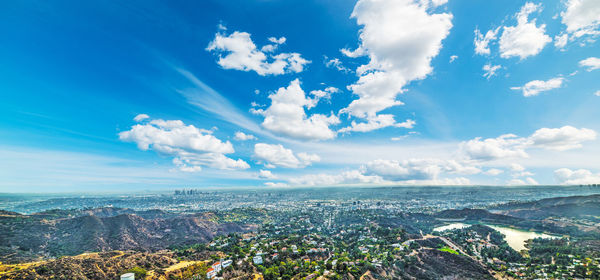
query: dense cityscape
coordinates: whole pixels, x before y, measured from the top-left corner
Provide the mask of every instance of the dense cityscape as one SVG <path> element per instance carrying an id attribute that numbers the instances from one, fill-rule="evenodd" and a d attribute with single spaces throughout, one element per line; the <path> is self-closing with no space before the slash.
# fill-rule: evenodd
<path id="1" fill-rule="evenodd" d="M 81 279 L 114 278 L 129 272 L 139 279 L 439 279 L 447 277 L 458 279 L 598 279 L 600 275 L 600 196 L 598 186 L 560 187 L 561 196 L 549 195 L 532 188 L 554 190 L 558 187 L 494 187 L 497 199 L 487 199 L 489 187 L 473 187 L 467 192 L 464 187 L 439 187 L 432 193 L 430 187 L 356 188 L 342 191 L 318 189 L 201 191 L 190 189 L 155 194 L 82 196 L 64 195 L 43 199 L 27 196 L 21 202 L 4 206 L 12 210 L 2 212 L 0 226 L 4 237 L 0 239 L 1 260 L 0 279 L 62 279 L 60 275 L 80 275 Z M 444 201 L 458 193 L 469 194 L 464 200 L 456 199 L 450 204 Z M 63 210 L 54 209 L 56 204 L 65 205 Z M 73 238 L 65 241 L 65 233 Z M 516 193 L 524 199 L 514 199 Z M 29 215 L 17 213 L 17 208 Z"/>

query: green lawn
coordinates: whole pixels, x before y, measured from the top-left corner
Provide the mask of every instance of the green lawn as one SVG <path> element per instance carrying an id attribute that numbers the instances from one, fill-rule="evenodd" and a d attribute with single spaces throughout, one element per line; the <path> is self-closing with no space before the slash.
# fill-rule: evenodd
<path id="1" fill-rule="evenodd" d="M 447 252 L 458 255 L 460 254 L 456 251 L 447 246 L 445 246 L 443 247 L 437 250 L 439 250 L 445 252 Z"/>

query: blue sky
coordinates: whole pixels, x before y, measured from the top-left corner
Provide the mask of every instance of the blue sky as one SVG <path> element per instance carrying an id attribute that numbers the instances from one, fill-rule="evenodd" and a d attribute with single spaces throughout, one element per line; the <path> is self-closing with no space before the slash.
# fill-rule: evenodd
<path id="1" fill-rule="evenodd" d="M 480 1 L 426 0 L 294 1 L 262 0 L 256 1 L 140 1 L 94 3 L 66 1 L 13 1 L 0 3 L 0 36 L 0 178 L 0 192 L 38 192 L 153 190 L 177 187 L 257 187 L 401 185 L 464 185 L 583 184 L 600 182 L 599 139 L 600 75 L 600 5 L 596 0 L 542 1 Z"/>

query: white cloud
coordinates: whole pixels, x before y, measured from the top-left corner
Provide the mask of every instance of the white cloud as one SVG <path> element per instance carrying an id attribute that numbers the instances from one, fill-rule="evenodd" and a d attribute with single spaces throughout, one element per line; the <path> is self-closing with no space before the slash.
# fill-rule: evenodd
<path id="1" fill-rule="evenodd" d="M 536 19 L 529 21 L 529 15 L 534 12 L 541 10 L 541 4 L 536 5 L 530 2 L 527 2 L 516 15 L 517 21 L 517 25 L 515 26 L 503 27 L 503 32 L 499 41 L 501 57 L 506 58 L 517 56 L 521 59 L 538 54 L 544 47 L 548 43 L 553 40 L 545 33 L 545 24 L 536 27 Z"/>
<path id="2" fill-rule="evenodd" d="M 594 57 L 589 57 L 589 58 L 579 61 L 579 66 L 582 67 L 586 67 L 588 72 L 595 70 L 600 69 L 600 58 Z"/>
<path id="3" fill-rule="evenodd" d="M 262 168 L 259 172 L 258 177 L 262 179 L 274 179 L 277 177 L 269 170 L 262 170 Z"/>
<path id="4" fill-rule="evenodd" d="M 554 171 L 554 175 L 556 180 L 559 184 L 569 185 L 590 184 L 600 184 L 600 173 L 595 174 L 590 171 L 585 169 L 573 170 L 566 168 L 562 168 Z"/>
<path id="5" fill-rule="evenodd" d="M 504 171 L 500 169 L 494 168 L 492 168 L 488 170 L 483 173 L 490 176 L 496 176 L 501 174 L 505 172 Z"/>
<path id="6" fill-rule="evenodd" d="M 395 160 L 389 160 L 380 159 L 371 161 L 362 167 L 364 175 L 378 176 L 389 181 L 402 181 L 425 180 L 437 180 L 440 173 L 470 175 L 477 174 L 481 172 L 480 168 L 453 160 L 427 159 L 412 159 L 399 161 Z"/>
<path id="7" fill-rule="evenodd" d="M 256 143 L 254 149 L 254 155 L 256 159 L 263 161 L 269 166 L 268 167 L 302 168 L 316 162 L 320 161 L 320 157 L 315 154 L 300 153 L 295 156 L 292 150 L 286 148 L 280 144 L 276 144 Z"/>
<path id="8" fill-rule="evenodd" d="M 600 25 L 600 2 L 596 0 L 568 0 L 566 3 L 566 11 L 561 13 L 562 23 L 566 25 L 566 30 L 575 37 L 580 37 L 586 35 L 596 35 L 600 34 L 598 28 Z"/>
<path id="9" fill-rule="evenodd" d="M 369 63 L 357 68 L 356 72 L 359 77 L 358 81 L 347 88 L 359 97 L 350 103 L 342 112 L 358 118 L 374 118 L 377 113 L 385 109 L 402 103 L 396 99 L 398 94 L 402 92 L 404 86 L 414 80 L 422 79 L 432 72 L 431 61 L 433 57 L 437 56 L 442 46 L 442 40 L 448 35 L 452 25 L 452 15 L 448 13 L 430 13 L 430 8 L 445 1 L 432 2 L 428 1 L 398 0 L 394 1 L 359 0 L 355 6 L 351 17 L 356 19 L 357 23 L 363 27 L 360 31 L 360 46 L 353 51 L 341 50 L 348 57 L 369 56 Z"/>
<path id="10" fill-rule="evenodd" d="M 501 65 L 492 65 L 489 63 L 485 65 L 484 65 L 482 69 L 486 72 L 483 75 L 483 77 L 487 78 L 489 80 L 491 77 L 496 75 L 496 71 L 501 68 Z"/>
<path id="11" fill-rule="evenodd" d="M 425 159 L 413 159 L 400 161 L 379 159 L 367 163 L 357 170 L 344 171 L 338 174 L 310 174 L 287 179 L 291 185 L 314 186 L 357 185 L 369 184 L 382 185 L 395 185 L 399 184 L 408 185 L 424 184 L 441 185 L 461 185 L 470 184 L 469 179 L 463 177 L 453 178 L 445 178 L 441 179 L 437 176 L 442 173 L 455 174 L 475 174 L 481 171 L 477 168 L 472 166 L 468 166 L 453 160 Z"/>
<path id="12" fill-rule="evenodd" d="M 309 186 L 331 186 L 343 184 L 379 184 L 385 182 L 382 178 L 378 176 L 371 176 L 362 174 L 359 170 L 353 170 L 351 171 L 346 171 L 339 174 L 310 174 L 294 178 L 290 178 L 290 184 L 296 185 Z"/>
<path id="13" fill-rule="evenodd" d="M 456 55 L 452 55 L 451 57 L 450 55 L 449 63 L 453 63 L 457 58 L 458 60 L 458 56 Z"/>
<path id="14" fill-rule="evenodd" d="M 286 38 L 284 37 L 277 38 L 273 37 L 269 37 L 268 40 L 273 43 L 280 45 L 280 44 L 284 44 L 286 42 Z"/>
<path id="15" fill-rule="evenodd" d="M 325 59 L 324 63 L 326 67 L 330 68 L 334 68 L 342 72 L 347 73 L 353 71 L 350 69 L 345 67 L 341 61 L 337 58 L 328 59 L 326 56 Z"/>
<path id="16" fill-rule="evenodd" d="M 145 151 L 151 149 L 158 153 L 174 157 L 173 162 L 183 171 L 189 172 L 201 170 L 201 166 L 207 166 L 219 169 L 245 169 L 250 167 L 245 161 L 240 159 L 234 160 L 223 155 L 235 152 L 230 142 L 223 142 L 211 134 L 212 132 L 208 130 L 199 129 L 192 125 L 185 125 L 181 120 L 166 120 L 156 119 L 144 124 L 137 124 L 132 126 L 130 130 L 119 133 L 119 139 L 123 141 L 136 143 L 138 148 Z"/>
<path id="17" fill-rule="evenodd" d="M 309 165 L 314 162 L 319 162 L 321 159 L 318 155 L 314 154 L 303 153 L 299 153 L 298 152 L 297 157 L 300 161 L 301 162 L 306 165 Z"/>
<path id="18" fill-rule="evenodd" d="M 440 6 L 447 3 L 449 1 L 447 0 L 431 0 L 432 5 L 435 7 Z"/>
<path id="19" fill-rule="evenodd" d="M 279 182 L 267 182 L 266 181 L 265 186 L 270 187 L 289 187 L 289 185 L 285 183 Z"/>
<path id="20" fill-rule="evenodd" d="M 208 51 L 217 53 L 219 58 L 217 63 L 225 69 L 234 69 L 244 71 L 254 71 L 258 74 L 263 76 L 268 75 L 278 75 L 291 72 L 302 72 L 306 64 L 311 62 L 303 58 L 297 53 L 287 53 L 271 54 L 279 44 L 286 42 L 284 37 L 278 39 L 268 38 L 277 45 L 267 45 L 259 50 L 252 40 L 249 33 L 236 31 L 227 36 L 225 33 L 217 33 L 213 41 L 211 41 L 206 49 Z"/>
<path id="21" fill-rule="evenodd" d="M 235 133 L 234 139 L 240 141 L 255 140 L 257 139 L 254 135 L 248 134 L 241 132 L 240 133 L 239 131 Z"/>
<path id="22" fill-rule="evenodd" d="M 485 161 L 507 158 L 527 158 L 526 149 L 535 148 L 542 148 L 548 150 L 552 150 L 563 151 L 582 147 L 582 142 L 590 141 L 596 139 L 596 132 L 590 129 L 584 128 L 578 129 L 571 126 L 564 126 L 560 128 L 543 128 L 536 130 L 533 134 L 528 137 L 519 137 L 513 134 L 506 134 L 496 138 L 483 139 L 479 137 L 460 144 L 460 151 L 470 159 Z"/>
<path id="23" fill-rule="evenodd" d="M 297 79 L 292 81 L 288 87 L 280 87 L 275 94 L 268 95 L 271 100 L 271 105 L 266 109 L 250 109 L 254 113 L 264 116 L 263 127 L 271 131 L 293 138 L 308 140 L 323 140 L 335 138 L 336 132 L 330 129 L 329 126 L 337 124 L 340 122 L 337 116 L 332 114 L 328 116 L 321 114 L 312 114 L 309 118 L 304 110 L 315 107 L 319 100 L 318 96 L 313 99 L 307 98 L 305 93 L 300 86 L 300 81 Z"/>
<path id="24" fill-rule="evenodd" d="M 521 87 L 511 87 L 512 90 L 521 90 L 524 96 L 527 97 L 535 96 L 542 92 L 547 91 L 561 87 L 563 83 L 564 79 L 563 77 L 557 77 L 546 81 L 538 80 L 534 80 L 527 83 Z"/>
<path id="25" fill-rule="evenodd" d="M 164 154 L 173 155 L 178 156 L 173 159 L 173 163 L 182 171 L 191 172 L 200 171 L 202 166 L 206 166 L 217 169 L 226 170 L 239 170 L 246 169 L 250 167 L 246 162 L 240 159 L 236 160 L 230 158 L 220 153 L 195 153 L 183 151 L 184 150 L 175 149 L 159 150 L 155 145 L 154 149 Z"/>
<path id="26" fill-rule="evenodd" d="M 554 41 L 555 48 L 556 47 L 560 49 L 564 48 L 568 42 L 568 34 L 562 34 L 555 36 Z"/>
<path id="27" fill-rule="evenodd" d="M 146 119 L 151 118 L 146 114 L 138 114 L 138 115 L 134 117 L 134 121 L 136 122 L 140 122 Z"/>
<path id="28" fill-rule="evenodd" d="M 332 94 L 334 93 L 338 93 L 341 91 L 337 88 L 333 87 L 327 87 L 323 90 L 314 90 L 310 92 L 310 94 L 315 97 L 313 98 L 318 101 L 318 100 L 323 99 L 330 99 Z"/>
<path id="29" fill-rule="evenodd" d="M 518 138 L 516 135 L 510 134 L 506 134 L 496 138 L 483 139 L 479 137 L 462 143 L 460 145 L 460 150 L 471 159 L 478 160 L 493 160 L 503 158 L 511 158 L 528 157 L 527 153 L 525 152 L 526 140 L 522 138 Z"/>
<path id="30" fill-rule="evenodd" d="M 475 30 L 475 37 L 474 41 L 475 49 L 475 53 L 481 55 L 489 55 L 490 53 L 489 43 L 497 39 L 497 35 L 500 28 L 500 27 L 497 28 L 492 30 L 488 30 L 484 36 L 477 27 Z"/>
<path id="31" fill-rule="evenodd" d="M 517 172 L 512 174 L 513 177 L 520 177 L 531 176 L 535 175 L 535 174 L 529 171 L 523 171 L 521 172 Z"/>
<path id="32" fill-rule="evenodd" d="M 382 128 L 389 127 L 413 128 L 416 123 L 415 121 L 408 119 L 400 124 L 396 122 L 393 115 L 389 114 L 380 114 L 372 117 L 368 117 L 366 122 L 358 123 L 354 121 L 351 122 L 351 126 L 341 128 L 338 132 L 342 133 L 351 132 L 367 132 Z"/>
<path id="33" fill-rule="evenodd" d="M 599 96 L 600 98 L 600 90 L 596 91 L 594 94 L 595 96 Z"/>
<path id="34" fill-rule="evenodd" d="M 584 128 L 578 129 L 571 126 L 564 126 L 560 128 L 542 128 L 534 132 L 528 139 L 532 142 L 531 146 L 541 147 L 547 149 L 563 151 L 564 150 L 574 149 L 582 147 L 582 142 L 595 140 L 597 135 L 595 131 L 590 129 Z"/>
<path id="35" fill-rule="evenodd" d="M 438 164 L 442 167 L 443 171 L 452 174 L 470 175 L 477 174 L 481 173 L 482 171 L 480 168 L 470 165 L 470 163 L 461 162 L 454 160 L 448 160 L 444 161 L 442 160 L 438 160 Z"/>
<path id="36" fill-rule="evenodd" d="M 442 168 L 434 163 L 428 160 L 415 159 L 399 161 L 395 160 L 380 160 L 382 159 L 372 161 L 366 164 L 365 169 L 365 174 L 370 175 L 376 175 L 388 180 L 394 181 L 415 180 L 428 180 L 436 178 L 442 170 Z"/>
<path id="37" fill-rule="evenodd" d="M 521 172 L 525 171 L 525 167 L 524 167 L 521 165 L 516 163 L 512 163 L 510 166 L 511 171 L 516 172 Z"/>

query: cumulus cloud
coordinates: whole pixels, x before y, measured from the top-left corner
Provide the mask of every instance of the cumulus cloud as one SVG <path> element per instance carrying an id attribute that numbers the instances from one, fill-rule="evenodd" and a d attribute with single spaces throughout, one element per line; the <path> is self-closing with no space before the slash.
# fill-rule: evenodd
<path id="1" fill-rule="evenodd" d="M 497 28 L 492 30 L 488 30 L 486 34 L 484 36 L 478 28 L 475 29 L 475 37 L 474 41 L 475 49 L 475 53 L 481 55 L 489 55 L 491 52 L 489 47 L 489 43 L 497 39 L 497 35 L 499 30 L 500 30 L 500 27 Z"/>
<path id="2" fill-rule="evenodd" d="M 356 50 L 343 49 L 342 53 L 349 57 L 368 56 L 370 62 L 357 68 L 358 81 L 347 87 L 359 98 L 352 101 L 349 106 L 341 111 L 354 117 L 374 119 L 377 113 L 388 108 L 403 103 L 395 99 L 402 92 L 405 85 L 414 80 L 423 79 L 432 72 L 431 61 L 433 57 L 437 56 L 442 46 L 442 40 L 448 35 L 452 25 L 452 15 L 448 13 L 431 13 L 431 8 L 444 3 L 444 1 L 423 1 L 403 0 L 393 1 L 359 0 L 355 6 L 351 17 L 356 19 L 357 23 L 362 26 L 359 33 L 360 44 Z"/>
<path id="3" fill-rule="evenodd" d="M 600 58 L 594 57 L 589 57 L 589 58 L 579 61 L 579 66 L 581 67 L 585 67 L 588 72 L 595 70 L 600 69 Z"/>
<path id="4" fill-rule="evenodd" d="M 394 160 L 380 160 L 382 159 L 372 161 L 366 164 L 365 169 L 366 174 L 379 176 L 387 180 L 395 181 L 414 180 L 427 180 L 436 178 L 442 170 L 442 168 L 436 164 L 428 160 L 413 159 L 400 161 Z"/>
<path id="5" fill-rule="evenodd" d="M 262 179 L 274 179 L 277 177 L 269 170 L 262 170 L 262 168 L 259 172 L 258 177 Z"/>
<path id="6" fill-rule="evenodd" d="M 479 168 L 468 163 L 461 162 L 454 160 L 438 160 L 438 164 L 441 166 L 443 171 L 446 172 L 450 174 L 471 175 L 478 174 L 482 172 L 483 171 Z"/>
<path id="7" fill-rule="evenodd" d="M 284 37 L 277 38 L 275 37 L 269 37 L 268 40 L 273 43 L 280 45 L 280 44 L 284 44 L 286 42 L 286 38 Z"/>
<path id="8" fill-rule="evenodd" d="M 138 115 L 134 117 L 134 121 L 136 122 L 140 122 L 142 121 L 150 118 L 149 115 L 145 114 L 138 114 Z"/>
<path id="9" fill-rule="evenodd" d="M 452 174 L 470 175 L 477 174 L 481 172 L 479 168 L 452 160 L 428 159 L 412 159 L 399 161 L 397 160 L 389 160 L 379 159 L 367 163 L 362 169 L 366 175 L 376 175 L 386 180 L 393 181 L 429 180 L 437 180 L 439 176 L 442 172 Z"/>
<path id="10" fill-rule="evenodd" d="M 295 155 L 292 150 L 286 148 L 280 144 L 276 144 L 256 143 L 254 149 L 254 157 L 259 160 L 264 162 L 267 167 L 302 168 L 312 164 L 314 162 L 320 161 L 320 157 L 315 154 L 300 153 Z"/>
<path id="11" fill-rule="evenodd" d="M 518 57 L 521 59 L 538 54 L 544 47 L 548 43 L 553 40 L 545 33 L 545 24 L 538 26 L 536 24 L 536 19 L 529 21 L 529 16 L 530 14 L 541 10 L 541 4 L 536 5 L 530 2 L 527 2 L 516 15 L 517 21 L 517 26 L 508 26 L 503 27 L 503 32 L 499 42 L 501 58 Z"/>
<path id="12" fill-rule="evenodd" d="M 566 31 L 576 38 L 586 35 L 590 35 L 594 36 L 600 34 L 599 28 L 600 24 L 600 2 L 596 0 L 568 0 L 566 3 L 566 10 L 561 13 L 562 22 L 566 27 Z"/>
<path id="13" fill-rule="evenodd" d="M 562 168 L 554 171 L 554 175 L 556 180 L 559 184 L 569 185 L 590 184 L 600 184 L 600 173 L 593 173 L 590 171 L 585 169 L 573 170 L 566 168 Z"/>
<path id="14" fill-rule="evenodd" d="M 463 177 L 451 178 L 438 178 L 441 173 L 454 174 L 475 174 L 481 172 L 478 168 L 466 165 L 457 161 L 450 160 L 430 159 L 388 160 L 380 159 L 368 162 L 357 170 L 344 171 L 337 174 L 310 174 L 297 177 L 293 177 L 288 179 L 289 184 L 293 185 L 312 186 L 357 185 L 367 184 L 390 185 L 396 185 L 400 184 L 407 185 L 423 184 L 442 185 L 463 185 L 470 184 L 469 179 Z"/>
<path id="15" fill-rule="evenodd" d="M 541 128 L 529 137 L 532 146 L 540 147 L 548 149 L 561 151 L 579 148 L 582 148 L 582 142 L 595 140 L 597 135 L 595 131 L 590 129 L 584 128 L 579 129 L 571 126 L 564 126 L 560 128 Z"/>
<path id="16" fill-rule="evenodd" d="M 413 128 L 416 123 L 415 121 L 409 119 L 401 123 L 397 123 L 393 115 L 389 114 L 380 114 L 372 117 L 367 117 L 367 122 L 363 122 L 359 123 L 352 121 L 350 126 L 342 128 L 337 132 L 343 133 L 350 132 L 367 132 L 378 129 L 386 127 L 390 127 Z"/>
<path id="17" fill-rule="evenodd" d="M 527 83 L 523 86 L 519 87 L 511 87 L 512 90 L 518 90 L 522 91 L 524 97 L 528 97 L 535 96 L 542 92 L 547 91 L 561 87 L 564 81 L 564 77 L 557 77 L 546 81 L 538 80 L 534 80 Z"/>
<path id="18" fill-rule="evenodd" d="M 482 68 L 484 71 L 483 77 L 487 78 L 489 80 L 491 77 L 496 75 L 496 71 L 501 68 L 501 65 L 493 65 L 489 63 L 485 65 Z"/>
<path id="19" fill-rule="evenodd" d="M 297 177 L 289 179 L 290 184 L 296 185 L 309 186 L 330 186 L 346 184 L 379 184 L 385 182 L 382 178 L 378 176 L 371 176 L 362 174 L 359 170 L 354 170 L 350 171 L 345 171 L 339 174 L 310 174 Z"/>
<path id="20" fill-rule="evenodd" d="M 513 163 L 509 165 L 509 169 L 513 172 L 512 175 L 513 178 L 520 177 L 531 176 L 536 175 L 528 170 L 527 172 L 525 167 L 521 165 L 516 163 Z"/>
<path id="21" fill-rule="evenodd" d="M 293 138 L 308 140 L 323 140 L 335 138 L 336 132 L 330 129 L 330 126 L 340 122 L 337 116 L 332 114 L 328 116 L 321 114 L 312 114 L 309 118 L 304 110 L 313 108 L 318 102 L 320 98 L 316 96 L 313 98 L 308 98 L 300 85 L 300 81 L 297 79 L 292 81 L 288 87 L 280 87 L 275 94 L 268 95 L 271 100 L 271 105 L 265 109 L 250 109 L 254 113 L 264 116 L 263 127 L 273 132 Z"/>
<path id="22" fill-rule="evenodd" d="M 461 143 L 460 146 L 461 151 L 467 155 L 470 159 L 479 160 L 493 160 L 503 158 L 511 158 L 526 157 L 528 156 L 524 149 L 526 146 L 526 139 L 520 138 L 513 134 L 507 134 L 494 138 L 483 139 L 480 137 Z"/>
<path id="23" fill-rule="evenodd" d="M 278 45 L 285 42 L 285 38 L 268 38 L 275 45 L 267 45 L 260 49 L 254 44 L 249 33 L 236 31 L 229 35 L 222 33 L 217 33 L 213 41 L 210 42 L 206 50 L 217 54 L 219 59 L 217 63 L 225 69 L 234 69 L 244 71 L 254 71 L 258 74 L 263 76 L 268 75 L 278 75 L 293 72 L 298 73 L 303 71 L 305 65 L 311 62 L 301 57 L 300 53 L 274 53 Z"/>
<path id="24" fill-rule="evenodd" d="M 554 37 L 554 44 L 556 48 L 562 49 L 565 47 L 568 42 L 568 34 L 561 34 Z"/>
<path id="25" fill-rule="evenodd" d="M 352 70 L 344 66 L 342 62 L 341 62 L 339 58 L 335 58 L 329 59 L 326 57 L 325 58 L 324 63 L 326 67 L 331 68 L 337 69 L 339 71 L 346 73 L 351 72 Z"/>
<path id="26" fill-rule="evenodd" d="M 527 137 L 519 137 L 513 134 L 506 134 L 496 138 L 483 139 L 479 137 L 460 144 L 460 151 L 470 159 L 482 161 L 487 161 L 508 158 L 524 158 L 529 157 L 525 149 L 536 148 L 541 148 L 551 150 L 563 151 L 582 147 L 582 142 L 590 141 L 596 139 L 596 132 L 590 129 L 584 128 L 579 129 L 571 126 L 564 126 L 560 128 L 542 128 L 537 130 L 531 135 Z"/>
<path id="27" fill-rule="evenodd" d="M 151 149 L 161 154 L 174 157 L 172 162 L 178 166 L 181 171 L 192 172 L 201 170 L 201 166 L 206 166 L 219 169 L 246 169 L 250 167 L 246 162 L 240 159 L 236 160 L 230 158 L 224 155 L 235 152 L 232 144 L 228 141 L 224 142 L 212 135 L 212 131 L 197 128 L 192 125 L 185 125 L 181 120 L 169 120 L 155 119 L 147 123 L 133 125 L 130 130 L 124 131 L 119 133 L 119 139 L 123 141 L 136 143 L 139 149 L 146 151 Z"/>
<path id="28" fill-rule="evenodd" d="M 321 99 L 330 99 L 332 94 L 340 92 L 341 91 L 337 88 L 333 87 L 327 87 L 323 90 L 314 90 L 310 92 L 310 96 L 311 94 L 314 98 L 313 99 L 317 100 L 317 101 Z"/>
<path id="29" fill-rule="evenodd" d="M 239 131 L 235 133 L 234 138 L 236 140 L 241 141 L 254 140 L 258 139 L 253 135 L 240 132 Z"/>

